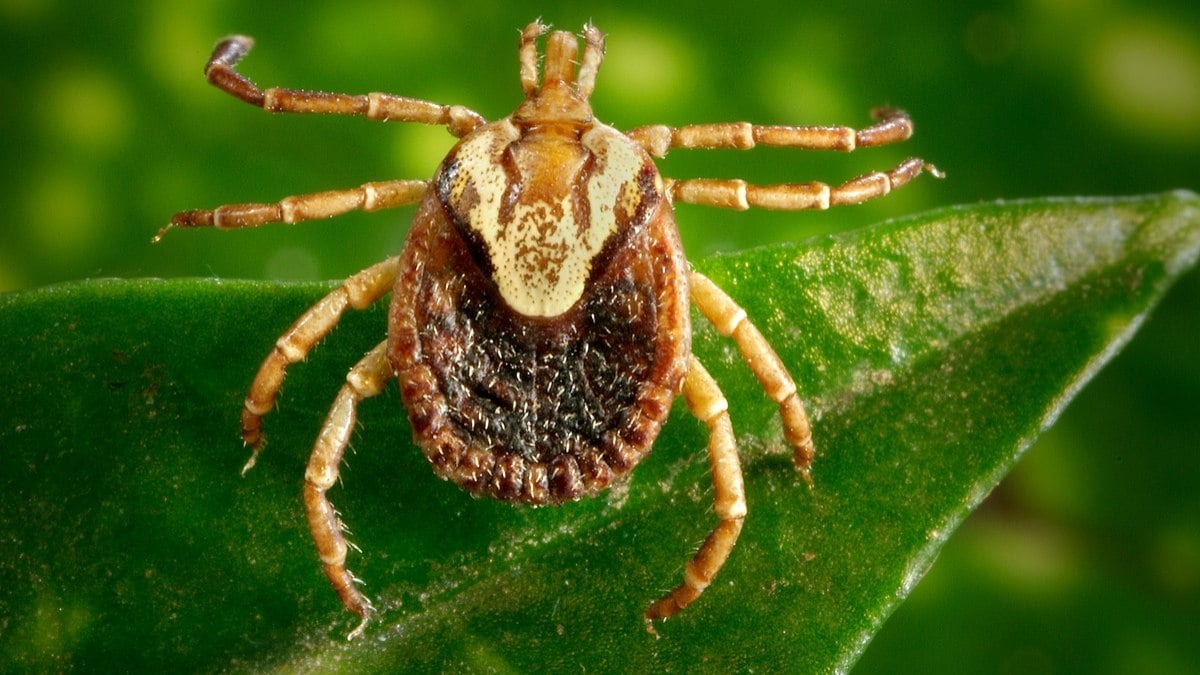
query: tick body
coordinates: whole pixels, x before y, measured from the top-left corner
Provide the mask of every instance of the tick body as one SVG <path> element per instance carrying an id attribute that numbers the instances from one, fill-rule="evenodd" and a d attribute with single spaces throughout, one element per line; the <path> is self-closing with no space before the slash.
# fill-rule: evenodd
<path id="1" fill-rule="evenodd" d="M 444 125 L 460 139 L 429 180 L 398 180 L 294 197 L 270 204 L 239 204 L 178 213 L 169 226 L 234 228 L 328 217 L 345 212 L 418 204 L 403 252 L 351 277 L 306 312 L 280 337 L 250 386 L 242 416 L 242 437 L 255 450 L 245 469 L 251 468 L 263 443 L 262 417 L 272 408 L 286 370 L 327 335 L 347 308 L 363 309 L 391 293 L 388 336 L 349 371 L 315 443 L 305 476 L 304 501 L 312 535 L 325 572 L 344 605 L 362 619 L 350 637 L 360 635 L 374 611 L 346 566 L 344 529 L 326 494 L 333 485 L 361 403 L 396 379 L 417 442 L 436 473 L 479 496 L 532 505 L 554 504 L 594 495 L 621 479 L 648 453 L 678 394 L 710 432 L 708 449 L 718 524 L 687 565 L 681 584 L 646 610 L 647 627 L 678 612 L 698 597 L 722 567 L 740 532 L 747 509 L 735 439 L 722 391 L 690 351 L 689 304 L 736 343 L 750 369 L 779 408 L 785 438 L 806 481 L 814 453 L 809 422 L 790 374 L 742 309 L 713 283 L 689 267 L 681 246 L 672 204 L 686 202 L 733 208 L 815 209 L 879 197 L 932 167 L 917 159 L 834 186 L 814 182 L 756 186 L 734 179 L 664 180 L 653 161 L 673 148 L 749 148 L 758 144 L 844 151 L 906 140 L 913 129 L 904 113 L 885 109 L 867 129 L 711 124 L 680 127 L 650 126 L 623 133 L 594 119 L 589 101 L 604 52 L 604 37 L 593 25 L 584 27 L 582 57 L 574 34 L 550 32 L 539 79 L 537 43 L 547 29 L 536 21 L 522 31 L 519 45 L 520 81 L 526 98 L 511 116 L 489 123 L 470 110 L 384 94 L 353 96 L 285 89 L 260 89 L 234 69 L 253 43 L 238 35 L 219 42 L 205 70 L 209 81 L 238 98 L 272 112 L 327 113 Z"/>

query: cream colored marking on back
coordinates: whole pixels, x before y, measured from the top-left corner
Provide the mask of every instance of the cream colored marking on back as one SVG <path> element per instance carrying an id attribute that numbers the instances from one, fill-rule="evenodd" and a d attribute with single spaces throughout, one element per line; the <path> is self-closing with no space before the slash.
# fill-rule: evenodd
<path id="1" fill-rule="evenodd" d="M 479 199 L 466 216 L 470 228 L 481 236 L 493 266 L 493 277 L 505 302 L 513 309 L 527 316 L 556 317 L 569 309 L 582 297 L 595 257 L 618 228 L 618 214 L 624 222 L 636 213 L 641 196 L 636 179 L 646 157 L 636 145 L 613 128 L 598 124 L 582 136 L 582 144 L 595 155 L 596 167 L 585 188 L 586 203 L 590 206 L 590 221 L 584 231 L 576 221 L 570 194 L 555 203 L 516 204 L 510 221 L 501 223 L 500 208 L 509 184 L 498 157 L 519 135 L 517 128 L 506 119 L 465 140 L 458 150 L 459 170 L 450 192 L 451 205 L 458 210 L 468 186 L 473 187 Z"/>

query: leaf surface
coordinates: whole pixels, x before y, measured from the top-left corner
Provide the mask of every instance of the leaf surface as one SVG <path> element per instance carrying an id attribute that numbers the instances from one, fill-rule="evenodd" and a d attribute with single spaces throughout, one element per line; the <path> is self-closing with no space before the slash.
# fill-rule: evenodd
<path id="1" fill-rule="evenodd" d="M 382 611 L 364 639 L 347 645 L 342 637 L 354 623 L 324 582 L 305 527 L 300 491 L 307 452 L 346 369 L 386 334 L 385 306 L 351 316 L 305 363 L 292 367 L 277 410 L 266 419 L 270 443 L 252 473 L 237 475 L 246 455 L 236 435 L 243 391 L 277 335 L 329 285 L 180 280 L 89 281 L 0 297 L 0 527 L 9 553 L 0 562 L 0 658 L 22 667 L 356 670 L 620 671 L 677 669 L 826 671 L 849 669 L 879 626 L 924 573 L 955 526 L 982 500 L 1081 386 L 1128 340 L 1169 285 L 1195 261 L 1200 244 L 1200 199 L 1183 192 L 1137 198 L 1041 200 L 950 208 L 842 235 L 695 261 L 697 266 L 738 300 L 788 364 L 813 415 L 818 452 L 810 491 L 792 468 L 774 411 L 732 347 L 697 318 L 694 349 L 727 393 L 742 452 L 750 510 L 740 542 L 715 583 L 696 604 L 647 635 L 640 618 L 647 604 L 679 581 L 684 562 L 714 524 L 702 429 L 679 403 L 655 448 L 626 484 L 598 498 L 551 509 L 529 509 L 476 500 L 434 477 L 413 444 L 394 389 L 365 403 L 341 485 L 329 493 L 364 550 L 349 561 Z"/>

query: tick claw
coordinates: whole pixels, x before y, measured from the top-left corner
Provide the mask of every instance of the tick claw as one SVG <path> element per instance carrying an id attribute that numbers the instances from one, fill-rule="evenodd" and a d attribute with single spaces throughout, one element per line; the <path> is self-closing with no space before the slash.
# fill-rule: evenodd
<path id="1" fill-rule="evenodd" d="M 250 470 L 255 466 L 257 460 L 258 454 L 258 449 L 256 448 L 253 452 L 251 456 L 244 465 L 241 471 L 241 475 L 243 476 Z"/>
<path id="2" fill-rule="evenodd" d="M 369 611 L 363 615 L 362 619 L 356 628 L 351 631 L 347 636 L 347 641 L 353 641 L 359 638 L 363 635 L 372 615 Z"/>

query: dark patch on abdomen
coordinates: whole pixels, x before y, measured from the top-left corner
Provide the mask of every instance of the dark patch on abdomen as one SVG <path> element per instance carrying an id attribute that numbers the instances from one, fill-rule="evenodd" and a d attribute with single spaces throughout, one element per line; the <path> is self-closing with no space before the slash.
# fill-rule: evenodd
<path id="1" fill-rule="evenodd" d="M 418 303 L 428 311 L 419 334 L 424 362 L 432 369 L 446 402 L 446 421 L 460 428 L 459 436 L 475 447 L 500 457 L 512 453 L 531 463 L 549 463 L 564 454 L 582 458 L 604 448 L 606 434 L 629 431 L 638 412 L 637 401 L 642 384 L 652 376 L 657 351 L 655 293 L 650 279 L 640 280 L 628 271 L 598 280 L 575 308 L 561 318 L 537 320 L 515 316 L 493 293 L 458 278 L 439 289 L 428 288 L 423 292 L 441 296 L 440 301 Z"/>

